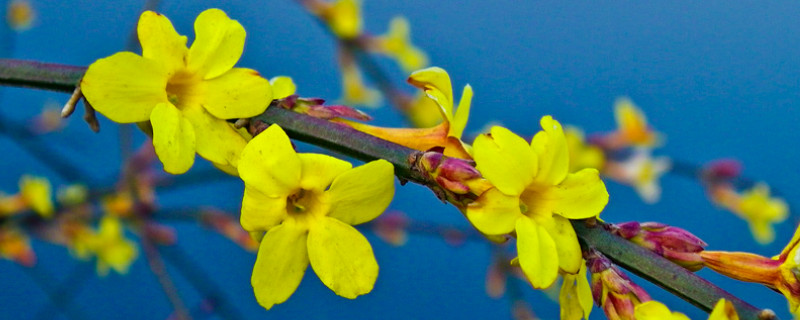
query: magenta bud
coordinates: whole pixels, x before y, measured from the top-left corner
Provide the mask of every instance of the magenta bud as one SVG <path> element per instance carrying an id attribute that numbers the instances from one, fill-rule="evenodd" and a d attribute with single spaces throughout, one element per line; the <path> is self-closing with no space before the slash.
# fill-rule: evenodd
<path id="1" fill-rule="evenodd" d="M 733 159 L 719 159 L 711 162 L 705 166 L 704 171 L 704 175 L 708 178 L 714 180 L 722 179 L 720 180 L 731 179 L 737 177 L 741 174 L 742 167 L 741 163 L 737 160 Z"/>
<path id="2" fill-rule="evenodd" d="M 636 305 L 651 300 L 650 296 L 646 291 L 636 284 L 607 258 L 601 253 L 593 249 L 584 252 L 584 256 L 588 269 L 591 273 L 591 286 L 593 298 L 597 304 L 601 306 L 609 319 L 635 320 L 634 311 Z"/>
<path id="3" fill-rule="evenodd" d="M 701 269 L 703 265 L 703 260 L 699 254 L 707 245 L 706 243 L 686 230 L 664 224 L 653 222 L 639 223 L 635 221 L 617 224 L 610 224 L 609 228 L 611 232 L 674 262 L 690 270 L 695 271 Z"/>

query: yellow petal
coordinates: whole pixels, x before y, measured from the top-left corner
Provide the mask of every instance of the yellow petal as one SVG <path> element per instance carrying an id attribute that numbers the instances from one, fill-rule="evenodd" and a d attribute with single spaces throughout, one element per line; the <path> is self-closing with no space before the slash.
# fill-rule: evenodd
<path id="1" fill-rule="evenodd" d="M 490 235 L 496 235 L 507 234 L 514 230 L 517 218 L 522 217 L 519 207 L 519 198 L 516 196 L 509 196 L 504 194 L 495 188 L 491 188 L 483 193 L 476 201 L 469 204 L 466 210 L 466 215 L 468 219 L 480 232 Z"/>
<path id="2" fill-rule="evenodd" d="M 493 126 L 490 135 L 480 135 L 475 139 L 473 147 L 473 155 L 479 172 L 501 191 L 508 195 L 519 195 L 532 181 L 537 169 L 537 161 L 536 156 L 525 140 L 503 127 Z"/>
<path id="3" fill-rule="evenodd" d="M 346 298 L 353 299 L 360 295 L 368 293 L 372 290 L 378 274 L 378 266 L 371 247 L 366 238 L 351 226 L 334 218 L 324 217 L 319 223 L 314 225 L 309 231 L 308 238 L 308 250 L 309 258 L 312 268 L 323 283 L 338 295 Z"/>
<path id="4" fill-rule="evenodd" d="M 360 1 L 354 0 L 336 0 L 329 9 L 330 10 L 327 14 L 327 19 L 332 32 L 341 38 L 348 39 L 354 38 L 360 34 L 362 26 L 361 9 Z"/>
<path id="5" fill-rule="evenodd" d="M 353 167 L 349 162 L 326 155 L 320 154 L 302 153 L 298 155 L 302 165 L 300 183 L 300 188 L 307 190 L 314 190 L 323 191 L 328 188 L 337 176 Z"/>
<path id="6" fill-rule="evenodd" d="M 202 75 L 204 79 L 210 79 L 221 75 L 232 68 L 242 55 L 246 34 L 245 30 L 238 21 L 230 19 L 221 9 L 209 9 L 202 12 L 197 18 L 194 23 L 196 38 L 188 52 L 187 63 L 189 69 Z"/>
<path id="7" fill-rule="evenodd" d="M 568 219 L 554 214 L 551 219 L 539 219 L 545 222 L 540 224 L 543 226 L 555 243 L 558 255 L 558 260 L 560 269 L 568 273 L 574 274 L 578 272 L 582 263 L 582 252 L 575 232 L 571 224 Z"/>
<path id="8" fill-rule="evenodd" d="M 723 298 L 718 301 L 713 309 L 709 315 L 708 320 L 739 320 L 739 317 L 732 303 L 728 301 Z"/>
<path id="9" fill-rule="evenodd" d="M 140 17 L 137 29 L 138 33 L 138 37 L 141 44 L 143 57 L 159 62 L 171 75 L 178 69 L 184 67 L 185 63 L 185 58 L 188 51 L 186 47 L 187 38 L 178 34 L 167 17 L 152 11 L 144 11 Z"/>
<path id="10" fill-rule="evenodd" d="M 538 216 L 546 216 L 550 214 L 557 214 L 569 219 L 583 219 L 599 215 L 608 202 L 608 193 L 596 169 L 584 169 L 576 173 L 567 175 L 566 179 L 559 185 L 539 192 L 532 193 L 531 197 L 525 202 L 528 206 L 529 210 L 534 212 Z"/>
<path id="11" fill-rule="evenodd" d="M 274 197 L 284 197 L 292 193 L 299 187 L 301 175 L 301 163 L 292 146 L 291 142 L 285 132 L 277 125 L 272 125 L 251 140 L 243 150 L 238 168 L 240 176 L 246 185 L 257 189 L 267 196 Z"/>
<path id="12" fill-rule="evenodd" d="M 532 140 L 531 147 L 537 155 L 538 159 L 538 172 L 535 178 L 535 182 L 547 185 L 554 185 L 559 183 L 564 180 L 569 170 L 569 158 L 565 136 L 562 128 L 560 124 L 550 116 L 543 116 L 540 123 L 544 131 L 538 132 Z"/>
<path id="13" fill-rule="evenodd" d="M 52 199 L 51 183 L 45 178 L 29 176 L 23 176 L 20 181 L 20 192 L 27 203 L 31 208 L 40 215 L 46 218 L 52 217 L 54 210 Z"/>
<path id="14" fill-rule="evenodd" d="M 194 161 L 196 148 L 195 132 L 191 123 L 181 115 L 180 110 L 168 103 L 162 103 L 152 110 L 150 119 L 153 129 L 153 144 L 156 153 L 163 164 L 165 171 L 174 174 L 181 174 L 187 171 L 192 167 Z"/>
<path id="15" fill-rule="evenodd" d="M 273 99 L 282 99 L 294 94 L 295 94 L 296 90 L 296 86 L 291 77 L 285 76 L 277 76 L 270 79 L 270 84 L 272 88 L 273 94 Z"/>
<path id="16" fill-rule="evenodd" d="M 243 136 L 239 134 L 232 124 L 224 120 L 215 117 L 199 105 L 190 105 L 183 107 L 182 111 L 185 118 L 194 126 L 196 138 L 196 150 L 198 154 L 209 161 L 225 165 L 231 165 L 237 168 L 241 152 L 247 143 Z"/>
<path id="17" fill-rule="evenodd" d="M 463 90 L 460 102 L 458 107 L 456 111 L 449 130 L 448 136 L 453 137 L 460 139 L 467 124 L 468 119 L 471 105 L 471 101 L 473 96 L 473 92 L 470 85 L 466 85 Z"/>
<path id="18" fill-rule="evenodd" d="M 559 293 L 559 302 L 561 311 L 560 316 L 560 320 L 573 320 L 588 319 L 594 303 L 590 286 L 587 279 L 586 270 L 585 265 L 582 265 L 579 273 L 575 275 L 571 274 L 565 274 L 563 283 Z"/>
<path id="19" fill-rule="evenodd" d="M 664 305 L 656 301 L 647 301 L 636 306 L 634 312 L 636 320 L 689 320 L 689 318 L 682 314 L 677 312 L 672 312 Z"/>
<path id="20" fill-rule="evenodd" d="M 372 220 L 385 211 L 394 196 L 394 167 L 387 161 L 382 159 L 373 161 L 340 174 L 333 182 L 329 190 L 331 202 L 331 208 L 328 215 L 351 225 L 356 225 Z"/>
<path id="21" fill-rule="evenodd" d="M 287 199 L 288 193 L 284 196 L 269 197 L 246 183 L 243 197 L 240 221 L 243 228 L 248 231 L 265 231 L 281 223 L 287 217 Z"/>
<path id="22" fill-rule="evenodd" d="M 594 303 L 591 287 L 587 278 L 587 268 L 583 261 L 576 280 L 577 284 L 577 290 L 578 298 L 585 315 L 586 319 L 588 319 L 592 310 Z"/>
<path id="23" fill-rule="evenodd" d="M 307 237 L 305 229 L 291 223 L 280 225 L 268 231 L 262 240 L 259 248 L 257 258 L 253 270 L 251 281 L 257 301 L 262 307 L 269 309 L 274 305 L 284 302 L 292 295 L 299 285 L 309 264 L 306 242 Z"/>
<path id="24" fill-rule="evenodd" d="M 221 119 L 249 118 L 263 113 L 272 101 L 272 91 L 269 82 L 263 78 L 254 70 L 242 68 L 234 68 L 220 76 L 202 83 L 206 88 L 202 103 L 204 108 L 215 117 Z"/>
<path id="25" fill-rule="evenodd" d="M 520 266 L 533 287 L 538 289 L 548 287 L 557 279 L 559 265 L 556 244 L 545 229 L 527 217 L 516 219 L 517 245 Z"/>
<path id="26" fill-rule="evenodd" d="M 439 106 L 443 116 L 448 121 L 452 121 L 453 117 L 453 97 L 451 79 L 444 69 L 437 67 L 430 67 L 413 73 L 408 77 L 408 82 L 417 87 L 424 90 L 427 96 L 436 101 Z"/>
<path id="27" fill-rule="evenodd" d="M 120 123 L 128 123 L 145 121 L 149 120 L 151 111 L 157 104 L 168 101 L 165 88 L 168 80 L 167 70 L 158 63 L 129 52 L 119 52 L 109 57 L 98 60 L 89 66 L 81 82 L 81 90 L 85 97 L 96 110 L 113 121 Z"/>

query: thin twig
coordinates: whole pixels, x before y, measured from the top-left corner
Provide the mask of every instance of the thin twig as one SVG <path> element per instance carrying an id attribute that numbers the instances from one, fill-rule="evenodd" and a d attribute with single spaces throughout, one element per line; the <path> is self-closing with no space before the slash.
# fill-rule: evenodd
<path id="1" fill-rule="evenodd" d="M 79 294 L 81 289 L 94 274 L 94 269 L 92 264 L 88 263 L 81 263 L 68 275 L 64 281 L 57 285 L 58 281 L 43 270 L 38 266 L 30 268 L 23 268 L 31 279 L 42 289 L 47 296 L 54 307 L 70 319 L 89 319 L 75 306 L 71 306 L 71 301 Z M 39 310 L 32 319 L 50 319 L 55 318 L 53 314 L 55 310 L 50 306 L 45 306 Z"/>
<path id="2" fill-rule="evenodd" d="M 180 320 L 186 320 L 190 319 L 189 312 L 179 294 L 164 265 L 163 261 L 156 247 L 146 236 L 142 236 L 142 246 L 149 265 L 150 269 L 157 278 L 165 294 L 173 307 L 175 317 Z"/>

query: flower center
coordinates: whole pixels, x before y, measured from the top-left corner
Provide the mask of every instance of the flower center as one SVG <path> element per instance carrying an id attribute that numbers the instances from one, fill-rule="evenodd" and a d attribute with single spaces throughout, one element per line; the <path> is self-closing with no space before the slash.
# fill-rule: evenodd
<path id="1" fill-rule="evenodd" d="M 520 196 L 519 205 L 521 213 L 532 218 L 546 218 L 540 215 L 547 214 L 548 218 L 552 212 L 552 208 L 554 204 L 547 187 L 532 185 L 527 187 Z"/>
<path id="2" fill-rule="evenodd" d="M 187 105 L 198 99 L 200 95 L 199 90 L 202 79 L 196 75 L 185 70 L 181 70 L 176 72 L 167 82 L 166 91 L 168 100 L 177 107 L 179 107 Z"/>
<path id="3" fill-rule="evenodd" d="M 301 189 L 287 198 L 287 205 L 286 209 L 289 214 L 297 217 L 302 216 L 314 216 L 317 211 L 324 210 L 322 201 L 321 200 L 321 193 L 310 190 Z"/>

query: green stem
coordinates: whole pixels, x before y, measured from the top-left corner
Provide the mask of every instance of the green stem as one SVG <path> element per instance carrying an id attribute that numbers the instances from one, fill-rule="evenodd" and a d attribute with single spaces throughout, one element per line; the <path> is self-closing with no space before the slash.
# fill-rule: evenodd
<path id="1" fill-rule="evenodd" d="M 705 280 L 665 259 L 612 234 L 600 227 L 587 227 L 584 221 L 573 221 L 575 230 L 582 241 L 587 245 L 595 248 L 623 267 L 664 288 L 706 311 L 711 310 L 720 297 L 729 300 L 735 305 L 741 319 L 760 320 L 759 314 L 763 310 L 758 309 Z M 435 182 L 412 169 L 409 161 L 418 151 L 383 140 L 342 125 L 279 108 L 268 108 L 264 113 L 251 120 L 255 122 L 260 121 L 270 124 L 275 123 L 280 125 L 292 138 L 320 146 L 365 161 L 377 159 L 385 159 L 394 165 L 397 176 L 402 179 L 429 186 L 436 186 Z M 81 67 L 6 59 L 0 59 L 0 85 L 20 86 L 66 92 L 71 92 L 85 70 Z"/>

